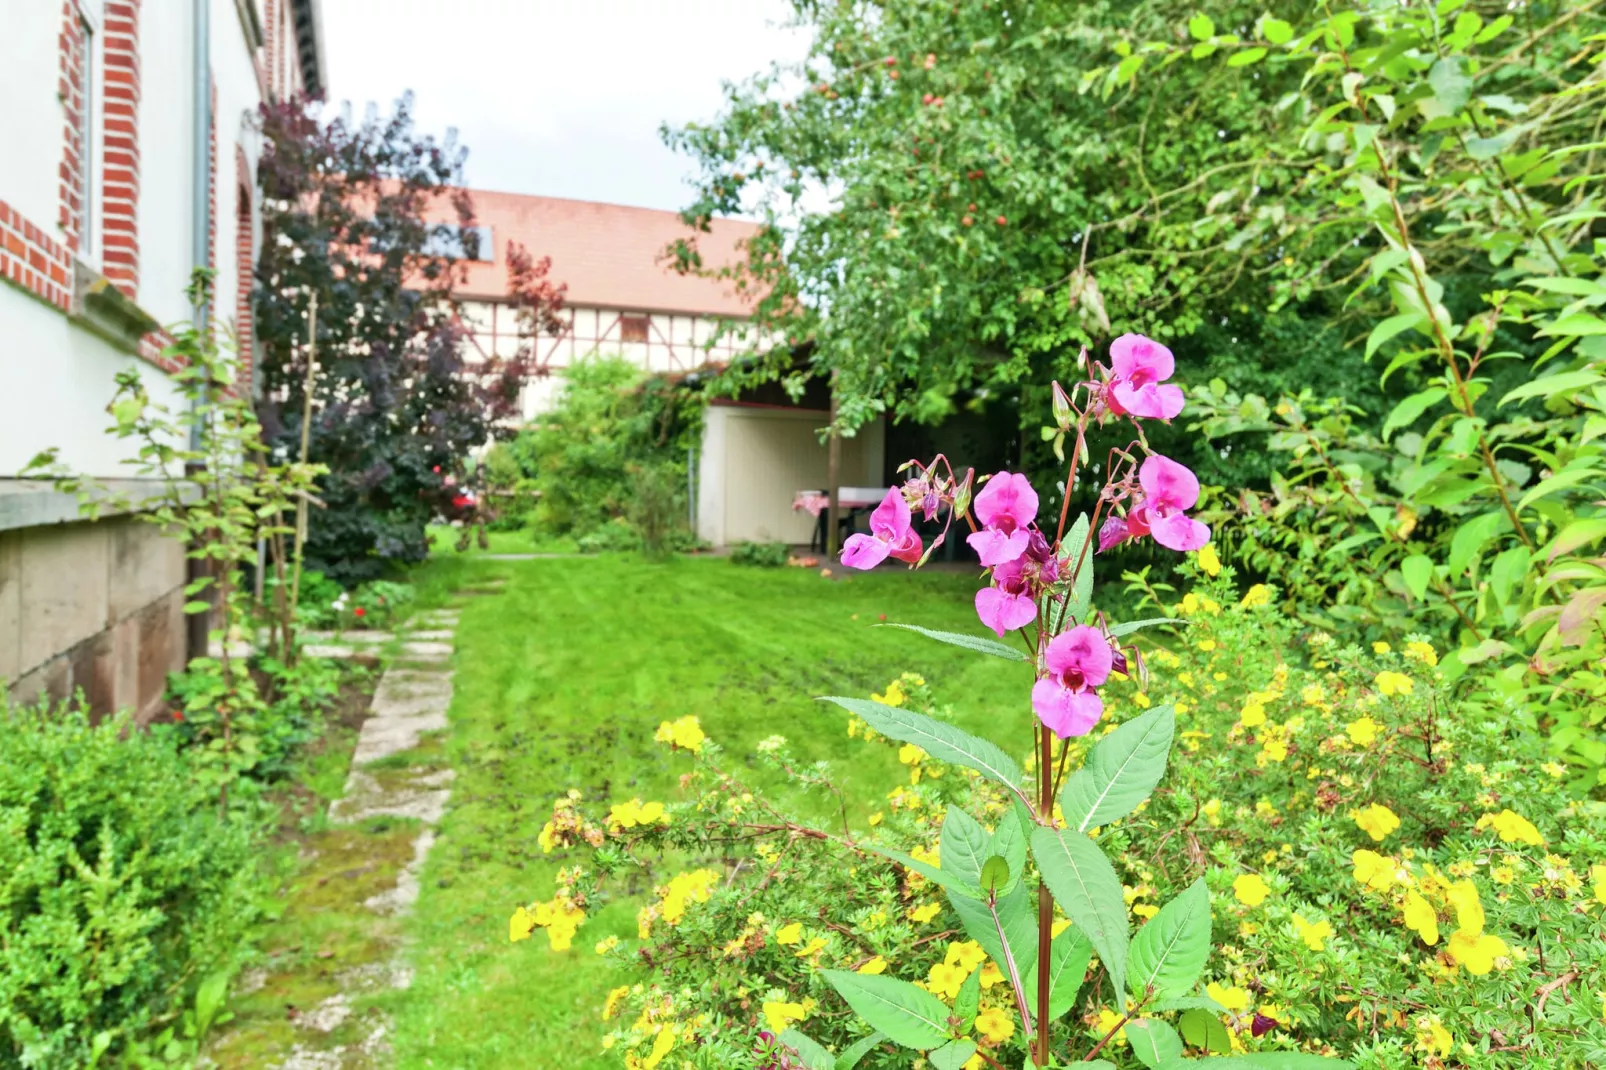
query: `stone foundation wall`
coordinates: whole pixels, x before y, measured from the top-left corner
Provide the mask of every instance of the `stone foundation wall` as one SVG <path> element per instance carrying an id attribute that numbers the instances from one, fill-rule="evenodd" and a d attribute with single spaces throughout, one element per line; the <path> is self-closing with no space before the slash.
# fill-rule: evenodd
<path id="1" fill-rule="evenodd" d="M 95 714 L 130 708 L 143 723 L 160 710 L 168 672 L 182 669 L 186 660 L 186 629 L 184 612 L 185 557 L 182 543 L 135 517 L 119 516 L 92 522 L 54 523 L 0 531 L 0 675 L 14 700 L 27 702 L 46 694 L 61 700 L 80 690 Z"/>

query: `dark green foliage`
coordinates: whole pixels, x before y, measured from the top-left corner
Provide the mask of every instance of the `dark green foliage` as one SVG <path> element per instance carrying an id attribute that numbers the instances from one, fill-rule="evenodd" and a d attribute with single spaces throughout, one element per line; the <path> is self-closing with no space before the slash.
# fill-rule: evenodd
<path id="1" fill-rule="evenodd" d="M 735 544 L 730 550 L 730 559 L 733 564 L 756 567 L 775 568 L 786 566 L 790 555 L 790 549 L 786 543 L 777 541 L 767 542 L 742 541 Z"/>
<path id="2" fill-rule="evenodd" d="M 218 817 L 215 793 L 194 778 L 172 731 L 137 732 L 122 718 L 91 725 L 82 712 L 43 706 L 0 709 L 0 1066 L 64 1067 L 89 1066 L 98 1050 L 114 1053 L 189 1003 L 201 981 L 236 962 L 253 915 L 251 838 L 245 824 Z"/>

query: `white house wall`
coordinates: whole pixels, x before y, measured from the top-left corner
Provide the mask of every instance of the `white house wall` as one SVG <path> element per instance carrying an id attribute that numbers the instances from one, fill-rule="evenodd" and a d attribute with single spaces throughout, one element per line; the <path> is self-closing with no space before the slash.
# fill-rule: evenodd
<path id="1" fill-rule="evenodd" d="M 54 225 L 59 213 L 59 182 L 65 110 L 59 99 L 59 59 L 56 41 L 61 31 L 62 15 L 60 4 L 38 0 L 5 0 L 0 32 L 0 142 L 0 194 L 20 212 L 41 226 Z"/>
<path id="2" fill-rule="evenodd" d="M 793 544 L 808 544 L 818 521 L 807 512 L 792 510 L 797 491 L 825 488 L 828 477 L 828 450 L 818 436 L 830 417 L 822 411 L 712 404 L 705 412 L 703 441 L 699 464 L 698 536 L 719 547 L 742 541 L 781 541 Z M 841 441 L 839 480 L 841 486 L 877 486 L 884 471 L 884 424 L 878 420 Z"/>

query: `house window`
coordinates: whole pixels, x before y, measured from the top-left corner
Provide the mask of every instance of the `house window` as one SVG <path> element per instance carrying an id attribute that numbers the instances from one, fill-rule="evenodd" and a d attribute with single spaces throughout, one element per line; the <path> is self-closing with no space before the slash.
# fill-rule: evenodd
<path id="1" fill-rule="evenodd" d="M 632 316 L 626 315 L 620 317 L 620 339 L 622 343 L 648 343 L 649 318 L 645 316 Z"/>

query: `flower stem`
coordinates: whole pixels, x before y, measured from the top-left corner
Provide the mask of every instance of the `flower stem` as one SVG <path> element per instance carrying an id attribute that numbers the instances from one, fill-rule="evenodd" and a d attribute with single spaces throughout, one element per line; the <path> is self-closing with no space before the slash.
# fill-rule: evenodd
<path id="1" fill-rule="evenodd" d="M 1038 892 L 1037 1018 L 1039 1024 L 1035 1062 L 1038 1067 L 1047 1067 L 1049 1060 L 1049 1006 L 1051 975 L 1048 967 L 1051 950 L 1053 913 L 1053 899 L 1046 885 L 1040 882 Z M 1053 799 L 1052 767 L 1053 763 L 1052 745 L 1053 734 L 1045 728 L 1039 734 L 1038 744 L 1039 808 L 1041 819 L 1045 824 L 1052 825 Z"/>

